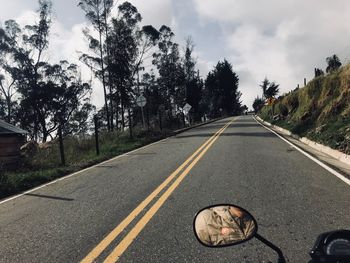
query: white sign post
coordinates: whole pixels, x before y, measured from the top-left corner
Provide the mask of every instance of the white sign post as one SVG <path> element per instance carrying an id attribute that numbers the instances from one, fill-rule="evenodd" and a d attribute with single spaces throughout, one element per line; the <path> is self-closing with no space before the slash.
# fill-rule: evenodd
<path id="1" fill-rule="evenodd" d="M 190 104 L 186 103 L 183 108 L 184 115 L 185 114 L 186 114 L 188 118 L 188 122 L 190 123 L 188 114 L 189 114 L 190 109 L 191 111 L 192 106 Z"/>
<path id="2" fill-rule="evenodd" d="M 144 129 L 145 123 L 143 108 L 146 104 L 147 102 L 146 98 L 142 95 L 141 94 L 138 98 L 137 96 L 136 102 L 139 107 L 141 107 L 142 119 L 142 126 Z"/>
<path id="3" fill-rule="evenodd" d="M 188 114 L 192 107 L 190 104 L 186 103 L 184 107 L 183 108 L 184 112 L 187 114 Z"/>

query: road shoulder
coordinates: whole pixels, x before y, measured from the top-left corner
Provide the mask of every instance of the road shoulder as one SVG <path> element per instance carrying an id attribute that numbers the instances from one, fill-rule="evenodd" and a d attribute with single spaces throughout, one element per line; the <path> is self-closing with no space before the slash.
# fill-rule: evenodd
<path id="1" fill-rule="evenodd" d="M 321 162 L 325 164 L 341 174 L 342 175 L 347 179 L 350 179 L 350 165 L 347 164 L 341 161 L 334 157 L 323 152 L 319 151 L 312 147 L 304 143 L 296 138 L 294 138 L 292 134 L 289 135 L 281 131 L 272 125 L 268 127 L 260 120 L 256 118 L 254 118 L 256 121 L 266 128 L 270 129 L 291 143 L 304 151 Z"/>

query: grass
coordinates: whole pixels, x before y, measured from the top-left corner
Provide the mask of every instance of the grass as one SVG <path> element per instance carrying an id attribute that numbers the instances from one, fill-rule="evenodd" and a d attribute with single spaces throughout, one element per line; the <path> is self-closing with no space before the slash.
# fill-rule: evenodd
<path id="1" fill-rule="evenodd" d="M 101 132 L 99 136 L 100 154 L 96 156 L 95 140 L 95 136 L 88 136 L 82 137 L 72 136 L 64 138 L 64 148 L 66 163 L 65 167 L 61 165 L 60 156 L 59 145 L 57 141 L 48 143 L 46 148 L 41 148 L 34 154 L 29 153 L 26 157 L 22 158 L 21 166 L 14 171 L 6 171 L 0 167 L 0 199 L 32 188 L 85 168 L 146 145 L 164 138 L 173 131 L 169 129 L 163 129 L 163 131 L 146 131 L 136 127 L 133 131 L 133 138 L 129 138 L 129 132 Z M 192 123 L 195 125 L 201 123 Z"/>
<path id="2" fill-rule="evenodd" d="M 35 155 L 30 155 L 22 160 L 21 167 L 14 171 L 6 171 L 0 168 L 0 198 L 15 194 L 53 180 L 63 176 L 90 166 L 124 153 L 161 139 L 165 137 L 165 133 L 155 132 L 150 132 L 135 130 L 132 140 L 127 133 L 120 133 L 116 132 L 110 133 L 100 133 L 100 154 L 96 156 L 95 141 L 94 137 L 87 137 L 83 138 L 73 137 L 68 137 L 64 139 L 65 156 L 66 160 L 66 166 L 62 166 L 60 160 L 59 147 L 57 142 L 50 143 L 48 148 L 43 149 L 39 149 Z"/>
<path id="3" fill-rule="evenodd" d="M 350 155 L 350 65 L 347 65 L 332 73 L 324 76 L 318 77 L 309 82 L 305 87 L 290 92 L 277 102 L 275 106 L 275 114 L 281 117 L 277 120 L 273 120 L 272 115 L 272 106 L 266 106 L 260 111 L 259 115 L 262 119 L 289 130 L 293 133 L 303 137 L 304 136 L 310 139 L 346 153 Z"/>

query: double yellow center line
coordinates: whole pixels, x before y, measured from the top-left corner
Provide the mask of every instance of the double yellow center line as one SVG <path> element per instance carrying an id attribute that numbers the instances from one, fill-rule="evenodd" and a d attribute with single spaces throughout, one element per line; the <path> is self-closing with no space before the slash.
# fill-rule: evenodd
<path id="1" fill-rule="evenodd" d="M 161 184 L 145 199 L 115 228 L 80 262 L 87 263 L 94 262 L 101 254 L 118 236 L 156 197 L 161 191 L 165 189 L 178 174 L 185 168 L 185 169 L 153 205 L 114 249 L 104 261 L 106 263 L 116 262 L 133 241 L 155 214 L 177 187 L 195 165 L 203 156 L 225 130 L 233 121 L 233 120 L 225 125 L 203 144 L 180 166 Z"/>

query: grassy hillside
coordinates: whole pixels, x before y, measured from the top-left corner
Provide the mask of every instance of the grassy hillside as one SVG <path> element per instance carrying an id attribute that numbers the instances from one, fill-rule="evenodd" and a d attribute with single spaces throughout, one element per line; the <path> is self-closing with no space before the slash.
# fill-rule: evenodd
<path id="1" fill-rule="evenodd" d="M 259 116 L 265 120 L 277 125 L 283 127 L 300 136 L 305 136 L 313 140 L 339 150 L 350 155 L 350 65 L 346 65 L 335 72 L 327 75 L 318 77 L 309 82 L 305 87 L 290 92 L 280 97 L 275 106 L 274 114 L 275 118 L 272 115 L 272 106 L 266 106 L 260 111 Z"/>

